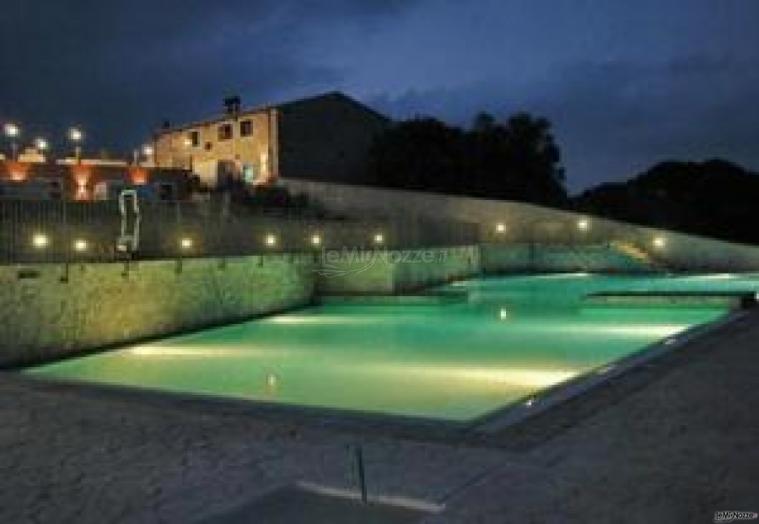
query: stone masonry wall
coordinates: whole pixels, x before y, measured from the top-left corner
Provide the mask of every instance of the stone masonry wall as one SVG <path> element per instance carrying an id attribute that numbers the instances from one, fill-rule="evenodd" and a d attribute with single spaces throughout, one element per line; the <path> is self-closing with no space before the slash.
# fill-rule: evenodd
<path id="1" fill-rule="evenodd" d="M 386 295 L 417 291 L 424 288 L 458 279 L 475 277 L 480 274 L 481 269 L 479 248 L 475 246 L 393 251 L 369 251 L 326 254 L 318 274 L 317 288 L 320 295 Z"/>
<path id="2" fill-rule="evenodd" d="M 226 323 L 309 304 L 313 301 L 314 287 L 313 257 L 306 255 L 271 255 L 227 259 L 223 266 L 218 259 L 188 259 L 179 264 L 175 261 L 149 261 L 131 265 L 127 272 L 123 263 L 71 265 L 66 276 L 65 266 L 54 264 L 15 266 L 0 266 L 0 367 L 54 359 L 92 349 Z"/>

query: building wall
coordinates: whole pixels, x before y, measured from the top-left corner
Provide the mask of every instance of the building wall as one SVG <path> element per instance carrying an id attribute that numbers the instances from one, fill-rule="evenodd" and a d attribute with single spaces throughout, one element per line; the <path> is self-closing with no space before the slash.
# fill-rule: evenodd
<path id="1" fill-rule="evenodd" d="M 223 267 L 217 259 L 196 259 L 183 261 L 180 267 L 175 261 L 140 262 L 125 272 L 124 263 L 71 265 L 66 278 L 64 266 L 56 264 L 17 266 L 0 266 L 0 365 L 5 366 L 50 360 L 105 346 L 172 334 L 222 323 L 228 323 L 312 303 L 314 290 L 313 256 L 271 255 L 270 256 L 229 258 Z"/>
<path id="2" fill-rule="evenodd" d="M 282 105 L 279 109 L 279 137 L 280 147 L 278 155 L 281 178 L 320 180 L 343 183 L 364 184 L 372 182 L 367 169 L 370 149 L 376 135 L 385 129 L 389 122 L 387 118 L 339 93 L 334 93 L 320 97 Z"/>
<path id="3" fill-rule="evenodd" d="M 236 117 L 230 116 L 195 125 L 184 126 L 178 130 L 157 134 L 155 141 L 155 161 L 158 166 L 190 169 L 199 173 L 201 177 L 215 167 L 218 162 L 237 162 L 244 166 L 251 166 L 256 175 L 265 178 L 276 177 L 276 159 L 272 152 L 277 149 L 276 134 L 277 111 L 273 107 L 250 113 L 243 113 Z M 225 125 L 232 125 L 232 138 L 225 140 L 219 138 L 219 128 Z M 249 136 L 241 136 L 240 124 L 245 121 L 251 121 L 253 133 Z M 197 131 L 199 139 L 197 147 L 189 144 L 190 134 Z"/>
<path id="4" fill-rule="evenodd" d="M 299 178 L 355 183 L 369 183 L 366 168 L 369 150 L 374 138 L 389 122 L 387 118 L 340 93 L 327 94 L 242 113 L 236 118 L 226 116 L 158 133 L 155 138 L 155 159 L 158 166 L 191 169 L 212 185 L 218 162 L 232 162 L 252 166 L 255 173 L 260 175 L 260 181 L 272 181 L 278 177 Z M 251 137 L 241 137 L 239 123 L 248 119 L 252 120 L 254 130 Z M 233 139 L 219 140 L 219 128 L 226 124 L 233 124 Z M 194 147 L 187 144 L 191 132 L 199 132 L 199 144 Z"/>

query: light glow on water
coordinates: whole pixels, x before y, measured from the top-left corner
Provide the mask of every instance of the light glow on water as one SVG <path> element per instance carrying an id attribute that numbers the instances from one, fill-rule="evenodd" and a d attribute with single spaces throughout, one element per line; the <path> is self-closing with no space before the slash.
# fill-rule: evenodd
<path id="1" fill-rule="evenodd" d="M 600 276 L 581 274 L 502 278 L 459 282 L 446 288 L 469 292 L 469 300 L 457 302 L 436 301 L 392 305 L 330 304 L 250 322 L 223 327 L 47 365 L 28 371 L 35 375 L 290 404 L 453 420 L 469 420 L 526 398 L 539 398 L 539 391 L 590 372 L 602 374 L 614 369 L 614 362 L 655 342 L 680 339 L 678 334 L 692 326 L 717 319 L 727 311 L 723 307 L 682 305 L 625 307 L 617 305 L 586 307 L 581 297 L 590 293 L 617 291 L 680 291 L 759 290 L 759 277 L 742 275 L 669 278 L 661 277 Z"/>
<path id="2" fill-rule="evenodd" d="M 402 372 L 419 377 L 427 377 L 444 380 L 466 381 L 481 384 L 486 384 L 500 386 L 515 386 L 521 388 L 545 388 L 570 379 L 579 374 L 581 370 L 553 370 L 531 369 L 492 369 L 480 367 L 456 367 L 446 368 L 412 367 L 403 366 L 398 372 Z"/>

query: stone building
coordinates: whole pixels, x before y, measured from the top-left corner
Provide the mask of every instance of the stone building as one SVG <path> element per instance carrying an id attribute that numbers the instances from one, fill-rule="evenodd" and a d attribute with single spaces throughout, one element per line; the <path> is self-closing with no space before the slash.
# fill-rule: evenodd
<path id="1" fill-rule="evenodd" d="M 223 182 L 226 177 L 240 177 L 250 184 L 271 184 L 280 178 L 306 179 L 359 184 L 370 183 L 367 167 L 368 153 L 375 136 L 389 124 L 390 119 L 338 91 L 317 96 L 279 104 L 241 110 L 238 97 L 226 100 L 227 111 L 222 115 L 203 121 L 175 127 L 167 127 L 157 132 L 154 138 L 155 163 L 158 167 L 188 169 L 197 174 L 206 185 L 213 187 Z"/>

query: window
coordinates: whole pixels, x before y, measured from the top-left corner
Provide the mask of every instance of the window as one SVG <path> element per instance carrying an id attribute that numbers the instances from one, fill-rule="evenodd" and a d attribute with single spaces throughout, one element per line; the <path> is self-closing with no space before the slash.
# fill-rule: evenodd
<path id="1" fill-rule="evenodd" d="M 253 129 L 252 120 L 244 120 L 240 122 L 240 136 L 245 137 L 250 137 L 253 133 Z"/>
<path id="2" fill-rule="evenodd" d="M 192 131 L 188 133 L 187 141 L 190 145 L 192 147 L 198 147 L 200 143 L 200 135 L 198 131 Z"/>
<path id="3" fill-rule="evenodd" d="M 233 128 L 231 124 L 227 123 L 228 124 L 223 124 L 218 127 L 218 141 L 230 140 L 233 136 Z"/>

